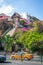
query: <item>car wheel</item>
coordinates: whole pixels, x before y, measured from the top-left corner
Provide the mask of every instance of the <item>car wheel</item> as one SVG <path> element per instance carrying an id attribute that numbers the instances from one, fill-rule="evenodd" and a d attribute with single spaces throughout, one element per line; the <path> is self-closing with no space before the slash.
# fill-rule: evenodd
<path id="1" fill-rule="evenodd" d="M 30 60 L 32 59 L 27 59 Z"/>
<path id="2" fill-rule="evenodd" d="M 2 63 L 4 63 L 4 61 L 0 61 Z"/>

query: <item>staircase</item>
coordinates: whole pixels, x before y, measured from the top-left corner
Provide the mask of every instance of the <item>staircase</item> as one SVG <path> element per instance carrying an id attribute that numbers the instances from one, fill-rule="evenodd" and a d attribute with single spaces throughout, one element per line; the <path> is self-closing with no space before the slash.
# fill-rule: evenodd
<path id="1" fill-rule="evenodd" d="M 12 28 L 6 35 L 8 35 L 13 36 L 14 32 L 15 32 L 16 28 Z"/>

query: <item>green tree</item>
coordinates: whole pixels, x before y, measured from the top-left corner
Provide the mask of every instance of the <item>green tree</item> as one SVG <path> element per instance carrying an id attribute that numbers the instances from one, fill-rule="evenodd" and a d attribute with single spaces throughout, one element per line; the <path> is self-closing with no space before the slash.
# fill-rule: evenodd
<path id="1" fill-rule="evenodd" d="M 21 42 L 23 42 L 21 38 L 25 32 L 22 32 L 21 29 L 17 29 L 17 31 L 14 35 L 13 37 L 15 41 L 15 42 L 18 46 L 20 50 L 22 46 L 23 48 L 24 46 L 25 45 Z"/>
<path id="2" fill-rule="evenodd" d="M 24 44 L 25 47 L 29 49 L 29 50 L 33 52 L 38 52 L 36 53 L 40 54 L 41 59 L 41 63 L 42 61 L 43 49 L 43 33 L 39 33 L 36 29 L 34 30 L 32 30 L 28 31 L 22 35 L 19 39 L 20 43 L 21 41 L 23 45 Z"/>
<path id="3" fill-rule="evenodd" d="M 4 36 L 3 39 L 2 39 L 5 44 L 5 50 L 7 51 L 11 51 L 12 50 L 12 46 L 14 41 L 14 39 L 8 35 L 6 36 Z"/>

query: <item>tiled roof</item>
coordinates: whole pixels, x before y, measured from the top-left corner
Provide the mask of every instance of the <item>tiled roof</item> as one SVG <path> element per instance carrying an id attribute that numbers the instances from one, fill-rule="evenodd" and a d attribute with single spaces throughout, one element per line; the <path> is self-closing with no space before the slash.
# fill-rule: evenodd
<path id="1" fill-rule="evenodd" d="M 2 13 L 1 15 L 0 13 L 0 20 L 4 20 L 8 18 L 9 16 L 6 15 Z"/>

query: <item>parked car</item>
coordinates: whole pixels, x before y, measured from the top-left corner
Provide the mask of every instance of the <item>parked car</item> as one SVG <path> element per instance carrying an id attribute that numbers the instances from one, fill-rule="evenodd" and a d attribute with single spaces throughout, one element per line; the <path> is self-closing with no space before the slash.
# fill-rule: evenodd
<path id="1" fill-rule="evenodd" d="M 20 53 L 16 53 L 10 56 L 11 59 L 24 59 L 22 60 L 26 59 L 31 60 L 33 58 L 33 54 L 30 54 L 26 52 L 21 53 L 20 51 Z"/>
<path id="2" fill-rule="evenodd" d="M 5 62 L 6 60 L 6 53 L 2 47 L 1 45 L 0 48 L 0 62 Z"/>

